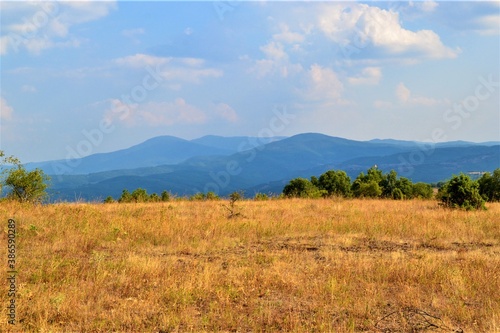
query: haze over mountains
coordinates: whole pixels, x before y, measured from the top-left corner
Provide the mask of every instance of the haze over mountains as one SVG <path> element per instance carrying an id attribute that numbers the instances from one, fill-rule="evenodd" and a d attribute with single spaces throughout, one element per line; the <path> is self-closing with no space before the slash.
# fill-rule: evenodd
<path id="1" fill-rule="evenodd" d="M 344 169 L 353 180 L 359 173 L 375 165 L 385 172 L 395 169 L 400 176 L 408 177 L 414 182 L 439 182 L 461 172 L 492 171 L 500 166 L 500 142 L 474 143 L 461 141 L 440 143 L 434 145 L 408 141 L 386 140 L 356 141 L 314 133 L 305 133 L 286 138 L 231 137 L 207 136 L 190 141 L 170 136 L 156 137 L 129 148 L 109 153 L 95 154 L 80 159 L 53 161 L 27 164 L 27 169 L 40 168 L 52 177 L 50 192 L 52 200 L 101 200 L 109 195 L 118 198 L 123 189 L 133 190 L 137 188 L 144 188 L 150 193 L 166 190 L 176 195 L 189 195 L 199 192 L 213 191 L 223 196 L 237 190 L 243 190 L 247 196 L 253 196 L 256 192 L 279 193 L 291 178 L 317 176 L 330 169 Z"/>

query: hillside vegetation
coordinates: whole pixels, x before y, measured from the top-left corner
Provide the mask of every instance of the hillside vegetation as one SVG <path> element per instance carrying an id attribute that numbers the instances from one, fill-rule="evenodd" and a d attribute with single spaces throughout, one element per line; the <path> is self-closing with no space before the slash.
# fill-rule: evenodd
<path id="1" fill-rule="evenodd" d="M 173 201 L 162 203 L 120 204 L 58 204 L 39 206 L 0 201 L 0 219 L 4 225 L 1 244 L 7 244 L 6 222 L 10 217 L 17 221 L 17 267 L 18 273 L 17 326 L 9 326 L 5 315 L 0 316 L 0 331 L 39 332 L 415 332 L 500 332 L 500 203 L 488 203 L 486 212 L 441 209 L 435 201 L 413 200 L 408 201 L 344 199 L 288 199 L 261 201 L 238 201 L 235 205 L 239 215 L 228 219 L 227 201 Z M 1 292 L 1 304 L 8 304 L 7 293 Z"/>

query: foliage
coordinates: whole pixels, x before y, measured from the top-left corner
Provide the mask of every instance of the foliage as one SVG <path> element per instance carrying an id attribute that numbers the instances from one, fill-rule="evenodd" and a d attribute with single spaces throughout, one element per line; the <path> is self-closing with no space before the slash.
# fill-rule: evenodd
<path id="1" fill-rule="evenodd" d="M 108 198 L 107 196 L 103 202 L 106 203 L 113 203 L 116 201 L 112 198 L 114 197 L 108 196 Z"/>
<path id="2" fill-rule="evenodd" d="M 433 196 L 433 190 L 432 185 L 420 182 L 418 183 L 413 184 L 412 189 L 412 196 L 413 198 L 426 199 L 431 199 Z"/>
<path id="3" fill-rule="evenodd" d="M 157 195 L 159 194 L 153 193 L 149 196 L 149 201 L 152 202 L 160 202 L 161 200 L 160 196 Z"/>
<path id="4" fill-rule="evenodd" d="M 439 189 L 437 197 L 446 207 L 453 208 L 459 208 L 467 210 L 484 209 L 484 201 L 479 192 L 479 183 L 471 180 L 469 176 L 462 174 L 455 176 Z"/>
<path id="5" fill-rule="evenodd" d="M 295 178 L 290 181 L 283 189 L 283 193 L 286 197 L 290 198 L 294 197 L 299 198 L 315 198 L 322 197 L 326 192 L 326 191 L 318 189 L 312 182 L 304 178 Z"/>
<path id="6" fill-rule="evenodd" d="M 375 180 L 372 180 L 368 182 L 360 182 L 358 187 L 357 185 L 356 188 L 354 192 L 357 198 L 358 197 L 363 197 L 376 198 L 381 196 L 382 192 L 382 190 L 379 185 Z"/>
<path id="7" fill-rule="evenodd" d="M 149 200 L 149 196 L 146 190 L 141 188 L 138 188 L 131 193 L 132 199 L 132 201 L 137 203 L 144 202 L 148 202 Z"/>
<path id="8" fill-rule="evenodd" d="M 215 192 L 209 191 L 211 192 L 207 192 L 206 197 L 205 195 L 206 200 L 220 200 L 220 198 Z"/>
<path id="9" fill-rule="evenodd" d="M 372 197 L 372 198 L 381 196 L 383 192 L 380 186 L 380 184 L 384 178 L 382 171 L 375 166 L 367 170 L 366 176 L 362 171 L 354 181 L 351 187 L 351 191 L 355 197 Z"/>
<path id="10" fill-rule="evenodd" d="M 479 188 L 479 192 L 484 199 L 489 202 L 500 201 L 500 168 L 497 168 L 492 174 L 486 173 L 478 180 Z"/>
<path id="11" fill-rule="evenodd" d="M 121 197 L 118 200 L 119 203 L 128 203 L 132 202 L 132 196 L 128 190 L 127 189 L 123 189 Z"/>
<path id="12" fill-rule="evenodd" d="M 236 211 L 237 207 L 235 205 L 236 202 L 243 199 L 244 197 L 243 193 L 237 191 L 232 193 L 229 196 L 229 206 L 224 205 L 225 208 L 228 209 L 229 213 L 228 218 L 232 218 L 236 217 L 241 216 L 241 213 Z"/>
<path id="13" fill-rule="evenodd" d="M 166 202 L 170 200 L 170 196 L 171 197 L 169 192 L 165 190 L 161 193 L 161 201 Z"/>
<path id="14" fill-rule="evenodd" d="M 328 196 L 336 196 L 349 197 L 351 194 L 351 180 L 349 176 L 343 171 L 330 170 L 324 173 L 320 176 L 316 186 L 321 190 L 324 190 Z"/>
<path id="15" fill-rule="evenodd" d="M 199 192 L 195 194 L 190 197 L 190 200 L 195 201 L 214 200 L 220 200 L 220 197 L 214 192 L 211 191 L 206 193 Z"/>
<path id="16" fill-rule="evenodd" d="M 7 198 L 19 201 L 20 202 L 27 202 L 38 203 L 44 201 L 48 196 L 46 191 L 50 178 L 42 170 L 38 169 L 27 171 L 17 158 L 11 156 L 6 158 L 2 150 L 0 153 L 0 157 L 2 157 L 1 165 L 8 164 L 13 166 L 2 170 L 2 180 L 0 183 L 0 192 L 4 186 L 12 190 L 7 194 Z"/>
<path id="17" fill-rule="evenodd" d="M 256 193 L 254 197 L 254 200 L 259 201 L 264 201 L 269 200 L 269 196 L 267 194 L 263 193 Z"/>

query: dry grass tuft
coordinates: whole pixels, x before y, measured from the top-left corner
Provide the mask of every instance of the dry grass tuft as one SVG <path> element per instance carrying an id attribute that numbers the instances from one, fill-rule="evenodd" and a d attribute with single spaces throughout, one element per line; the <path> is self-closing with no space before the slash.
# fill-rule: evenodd
<path id="1" fill-rule="evenodd" d="M 487 211 L 469 212 L 440 209 L 434 201 L 339 200 L 294 200 L 238 201 L 238 208 L 242 217 L 227 219 L 227 202 L 201 202 L 181 201 L 147 204 L 60 204 L 36 207 L 5 202 L 0 204 L 0 219 L 4 224 L 2 238 L 6 244 L 8 218 L 17 220 L 18 325 L 8 326 L 6 314 L 0 318 L 0 331 L 69 332 L 412 332 L 436 331 L 441 332 L 500 332 L 500 204 L 490 204 Z M 0 295 L 2 304 L 8 304 L 7 292 Z"/>

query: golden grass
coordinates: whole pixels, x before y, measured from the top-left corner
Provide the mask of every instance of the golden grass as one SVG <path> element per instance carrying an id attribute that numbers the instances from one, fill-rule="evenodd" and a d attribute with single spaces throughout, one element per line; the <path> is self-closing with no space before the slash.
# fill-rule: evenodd
<path id="1" fill-rule="evenodd" d="M 17 223 L 17 265 L 18 272 L 17 326 L 8 325 L 6 314 L 0 317 L 0 331 L 69 332 L 420 332 L 430 331 L 449 332 L 460 328 L 465 332 L 500 332 L 500 204 L 488 204 L 488 211 L 468 212 L 438 208 L 436 201 L 328 200 L 294 200 L 281 200 L 236 202 L 242 217 L 228 219 L 224 201 L 203 202 L 177 201 L 149 204 L 58 204 L 36 207 L 6 202 L 0 203 L 0 220 L 3 224 L 2 245 L 7 243 L 7 219 L 14 218 Z M 8 301 L 7 292 L 2 292 L 0 298 L 3 309 Z"/>

